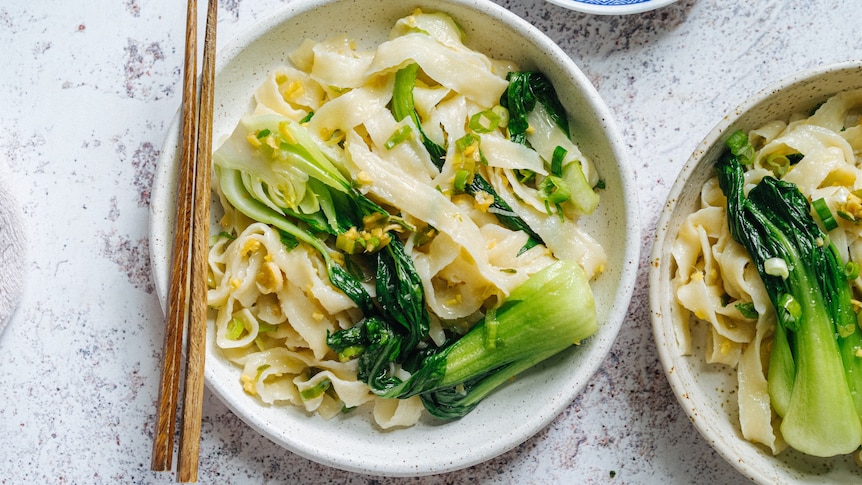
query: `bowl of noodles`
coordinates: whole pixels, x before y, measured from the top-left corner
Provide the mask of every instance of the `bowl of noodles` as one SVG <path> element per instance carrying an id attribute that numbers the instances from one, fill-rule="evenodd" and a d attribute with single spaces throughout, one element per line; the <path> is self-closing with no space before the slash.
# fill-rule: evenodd
<path id="1" fill-rule="evenodd" d="M 639 248 L 634 177 L 625 157 L 624 145 L 606 105 L 570 57 L 543 34 L 511 12 L 488 1 L 308 0 L 294 2 L 220 49 L 217 61 L 213 139 L 215 156 L 206 370 L 206 386 L 248 425 L 277 444 L 308 459 L 344 470 L 384 476 L 415 476 L 441 473 L 474 465 L 508 451 L 541 430 L 575 398 L 603 362 L 621 326 L 633 288 Z M 361 275 L 368 262 L 354 263 L 354 251 L 391 247 L 394 237 L 411 260 L 425 293 L 430 325 L 415 348 L 441 346 L 455 333 L 467 331 L 492 302 L 562 255 L 577 264 L 590 286 L 597 326 L 587 338 L 507 380 L 462 417 L 445 420 L 428 414 L 419 398 L 381 399 L 357 375 L 357 362 L 333 351 L 329 338 L 366 321 L 358 305 L 327 271 L 335 265 Z M 498 202 L 485 191 L 464 198 L 465 162 L 501 194 L 514 184 L 503 179 L 514 174 L 545 177 L 543 167 L 506 167 L 515 157 L 492 155 L 491 146 L 506 146 L 513 153 L 526 153 L 501 136 L 509 111 L 498 107 L 510 71 L 539 72 L 554 88 L 572 130 L 553 169 L 564 175 L 565 153 L 578 155 L 577 174 L 598 203 L 587 210 L 567 212 L 558 200 L 537 212 L 550 222 L 536 230 L 545 242 L 534 246 L 525 231 L 506 229 L 494 222 L 500 215 L 527 218 L 537 211 L 521 206 L 536 187 L 508 197 L 509 211 L 486 211 Z M 155 177 L 151 211 L 151 245 L 154 279 L 163 306 L 168 287 L 178 148 L 176 122 L 166 142 Z M 346 230 L 321 241 L 327 218 L 338 219 L 347 207 L 320 195 L 327 189 L 306 181 L 309 172 L 323 180 L 350 178 L 338 188 L 372 205 L 389 223 L 384 231 Z M 312 141 L 299 151 L 322 164 L 309 171 L 261 169 L 253 176 L 241 170 L 303 139 Z M 434 166 L 429 140 L 449 151 L 480 138 L 483 156 L 466 161 L 466 147 L 451 178 L 433 180 L 450 165 Z M 411 74 L 413 117 L 394 118 L 393 83 L 416 61 L 422 67 Z M 265 201 L 250 208 L 231 196 L 233 188 Z M 385 367 L 390 378 L 409 379 L 399 361 Z M 291 219 L 291 224 L 266 223 L 306 211 L 315 216 Z M 370 290 L 377 308 L 384 307 L 385 294 L 377 287 Z M 260 182 L 267 177 L 297 177 L 288 185 Z M 237 173 L 232 190 L 225 190 L 224 173 Z M 487 281 L 496 279 L 511 288 L 490 290 Z M 375 224 L 376 217 L 362 217 L 362 224 Z M 288 199 L 299 201 L 287 211 Z M 495 326 L 502 316 L 488 318 Z M 526 158 L 541 163 L 535 153 Z"/>
<path id="2" fill-rule="evenodd" d="M 802 271 L 794 258 L 787 274 L 774 270 L 789 260 L 775 249 L 759 251 L 754 241 L 773 240 L 774 229 L 763 233 L 757 224 L 735 226 L 751 220 L 746 214 L 772 214 L 776 198 L 763 210 L 765 187 L 786 187 L 788 193 L 800 194 L 798 217 L 761 218 L 770 221 L 809 221 L 815 250 L 837 255 L 836 262 L 847 271 L 858 259 L 858 224 L 851 208 L 862 177 L 857 178 L 862 128 L 858 125 L 862 103 L 862 63 L 850 62 L 799 73 L 761 91 L 728 114 L 699 144 L 674 183 L 658 223 L 651 260 L 650 293 L 653 329 L 661 362 L 677 398 L 699 432 L 734 467 L 757 483 L 841 483 L 860 480 L 862 470 L 858 463 L 857 425 L 848 382 L 840 370 L 834 385 L 842 399 L 828 398 L 831 415 L 840 403 L 850 402 L 850 419 L 840 424 L 852 436 L 839 447 L 839 432 L 818 442 L 816 435 L 802 436 L 796 421 L 804 395 L 809 410 L 816 400 L 798 384 L 804 380 L 782 379 L 781 369 L 792 368 L 777 356 L 791 355 L 796 376 L 807 376 L 803 330 L 791 331 L 788 320 L 800 314 L 787 298 L 773 297 L 773 290 Z M 846 288 L 853 293 L 849 307 L 851 316 L 859 293 L 858 275 L 848 271 Z M 729 192 L 736 183 L 727 181 L 727 166 L 740 171 L 742 192 Z M 841 348 L 844 332 L 828 327 L 831 348 Z M 795 236 L 803 232 L 795 226 L 780 233 Z M 727 202 L 741 199 L 732 194 L 745 193 L 742 207 Z M 829 357 L 841 367 L 843 361 L 832 352 Z M 825 429 L 828 419 L 810 428 Z M 847 333 L 857 333 L 855 318 Z M 814 394 L 831 395 L 828 386 Z M 818 310 L 804 310 L 803 315 L 817 314 Z M 811 412 L 815 419 L 828 413 Z M 791 354 L 777 353 L 792 346 Z M 809 274 L 827 274 L 822 268 Z M 742 232 L 733 227 L 749 227 Z"/>

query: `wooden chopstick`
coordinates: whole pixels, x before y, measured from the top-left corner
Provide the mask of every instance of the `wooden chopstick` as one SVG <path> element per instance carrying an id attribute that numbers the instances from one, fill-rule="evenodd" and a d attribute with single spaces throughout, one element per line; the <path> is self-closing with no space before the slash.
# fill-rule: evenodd
<path id="1" fill-rule="evenodd" d="M 210 214 L 209 210 L 212 144 L 212 125 L 214 98 L 216 28 L 218 4 L 217 0 L 209 0 L 204 41 L 204 55 L 202 67 L 197 157 L 194 197 L 193 242 L 191 255 L 192 271 L 190 286 L 191 295 L 187 354 L 186 377 L 184 385 L 183 417 L 178 466 L 178 476 L 180 482 L 197 482 L 202 408 L 203 403 L 207 308 L 207 259 L 210 224 Z"/>
<path id="2" fill-rule="evenodd" d="M 196 80 L 197 0 L 187 0 L 186 47 L 182 110 L 183 114 L 181 151 L 177 191 L 177 211 L 164 351 L 156 429 L 153 444 L 152 469 L 162 471 L 171 469 L 176 418 L 183 336 L 186 316 L 188 325 L 182 422 L 177 480 L 183 482 L 197 482 L 203 398 L 206 334 L 207 266 L 212 135 L 212 116 L 214 100 L 217 0 L 209 0 L 204 43 L 204 54 L 199 105 Z"/>
<path id="3" fill-rule="evenodd" d="M 180 164 L 178 168 L 177 187 L 177 207 L 172 254 L 172 269 L 169 288 L 161 379 L 153 445 L 151 468 L 157 471 L 171 470 L 172 463 L 181 366 L 182 343 L 185 324 L 189 273 L 189 261 L 191 222 L 193 203 L 192 190 L 194 178 L 198 118 L 197 113 L 197 0 L 188 0 L 187 11 L 183 87 Z"/>

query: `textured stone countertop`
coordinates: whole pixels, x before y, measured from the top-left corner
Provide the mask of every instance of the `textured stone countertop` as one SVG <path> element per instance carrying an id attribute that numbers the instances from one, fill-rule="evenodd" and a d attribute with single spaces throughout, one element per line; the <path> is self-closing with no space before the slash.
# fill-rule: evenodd
<path id="1" fill-rule="evenodd" d="M 28 240 L 23 274 L 25 291 L 0 340 L 0 483 L 171 483 L 175 475 L 150 471 L 149 464 L 164 321 L 150 272 L 147 226 L 152 179 L 161 146 L 179 106 L 185 3 L 148 0 L 64 2 L 10 0 L 0 6 L 0 157 L 7 163 L 12 192 L 21 208 Z M 859 3 L 837 1 L 731 0 L 683 0 L 658 10 L 629 16 L 596 16 L 576 13 L 539 0 L 496 0 L 550 35 L 580 66 L 609 105 L 622 132 L 638 179 L 642 233 L 639 281 L 623 328 L 604 365 L 577 399 L 543 431 L 511 451 L 472 468 L 417 480 L 357 475 L 319 465 L 276 446 L 240 421 L 207 390 L 205 394 L 200 483 L 738 483 L 746 480 L 697 433 L 675 399 L 656 355 L 647 303 L 647 262 L 657 217 L 674 178 L 700 139 L 741 99 L 795 71 L 827 63 L 862 58 Z M 221 0 L 219 42 L 225 42 L 289 0 Z"/>

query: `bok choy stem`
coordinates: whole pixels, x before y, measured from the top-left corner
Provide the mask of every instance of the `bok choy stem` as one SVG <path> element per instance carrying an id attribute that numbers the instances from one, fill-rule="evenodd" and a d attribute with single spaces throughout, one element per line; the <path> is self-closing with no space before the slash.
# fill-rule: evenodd
<path id="1" fill-rule="evenodd" d="M 328 247 L 319 239 L 312 234 L 293 223 L 286 217 L 276 212 L 250 195 L 242 181 L 242 174 L 236 170 L 215 167 L 221 191 L 231 205 L 249 218 L 271 225 L 289 234 L 314 248 L 323 257 L 330 282 L 345 293 L 364 313 L 371 313 L 375 311 L 372 299 L 359 280 L 343 267 L 334 261 Z"/>

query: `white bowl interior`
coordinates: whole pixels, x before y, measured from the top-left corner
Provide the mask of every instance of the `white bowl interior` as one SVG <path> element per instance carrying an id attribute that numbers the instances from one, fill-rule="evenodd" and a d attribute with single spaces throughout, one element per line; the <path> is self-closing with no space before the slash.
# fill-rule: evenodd
<path id="1" fill-rule="evenodd" d="M 451 471 L 489 459 L 517 446 L 544 427 L 573 400 L 602 363 L 621 326 L 632 292 L 637 269 L 640 235 L 637 223 L 634 175 L 626 161 L 622 140 L 607 108 L 583 74 L 563 51 L 528 23 L 490 1 L 380 0 L 292 1 L 283 11 L 263 22 L 220 51 L 215 94 L 214 145 L 231 132 L 241 115 L 249 109 L 252 93 L 272 69 L 287 62 L 287 54 L 306 37 L 321 40 L 342 30 L 369 48 L 386 39 L 395 21 L 419 6 L 428 11 L 446 11 L 465 29 L 468 45 L 491 56 L 517 60 L 523 68 L 538 69 L 550 77 L 572 118 L 576 141 L 595 162 L 607 185 L 598 211 L 583 223 L 605 247 L 611 263 L 594 285 L 600 324 L 599 332 L 581 346 L 561 354 L 489 396 L 476 410 L 460 420 L 445 423 L 428 418 L 411 428 L 383 432 L 375 428 L 368 416 L 345 415 L 327 421 L 292 407 L 270 407 L 245 394 L 238 383 L 240 370 L 222 358 L 209 340 L 207 348 L 206 379 L 208 387 L 246 423 L 275 442 L 309 459 L 345 470 L 390 476 L 413 476 Z M 155 177 L 150 220 L 153 275 L 163 308 L 167 292 L 175 202 L 178 123 L 176 119 L 167 138 Z"/>
<path id="2" fill-rule="evenodd" d="M 724 141 L 728 134 L 738 129 L 748 130 L 774 119 L 780 119 L 793 112 L 807 112 L 837 92 L 862 86 L 862 63 L 847 63 L 796 75 L 760 92 L 725 117 L 699 145 L 683 168 L 671 190 L 657 226 L 651 261 L 649 281 L 653 328 L 660 358 L 675 394 L 697 429 L 726 460 L 747 476 L 760 483 L 842 483 L 862 481 L 862 469 L 848 456 L 825 459 L 815 458 L 790 450 L 774 456 L 768 449 L 744 440 L 739 429 L 737 402 L 737 379 L 735 370 L 723 365 L 709 365 L 705 363 L 703 346 L 697 344 L 704 341 L 704 324 L 693 325 L 692 355 L 683 355 L 675 337 L 672 318 L 675 307 L 671 279 L 676 270 L 670 255 L 672 244 L 685 217 L 696 209 L 703 184 L 714 175 L 714 162 L 724 149 Z"/>

